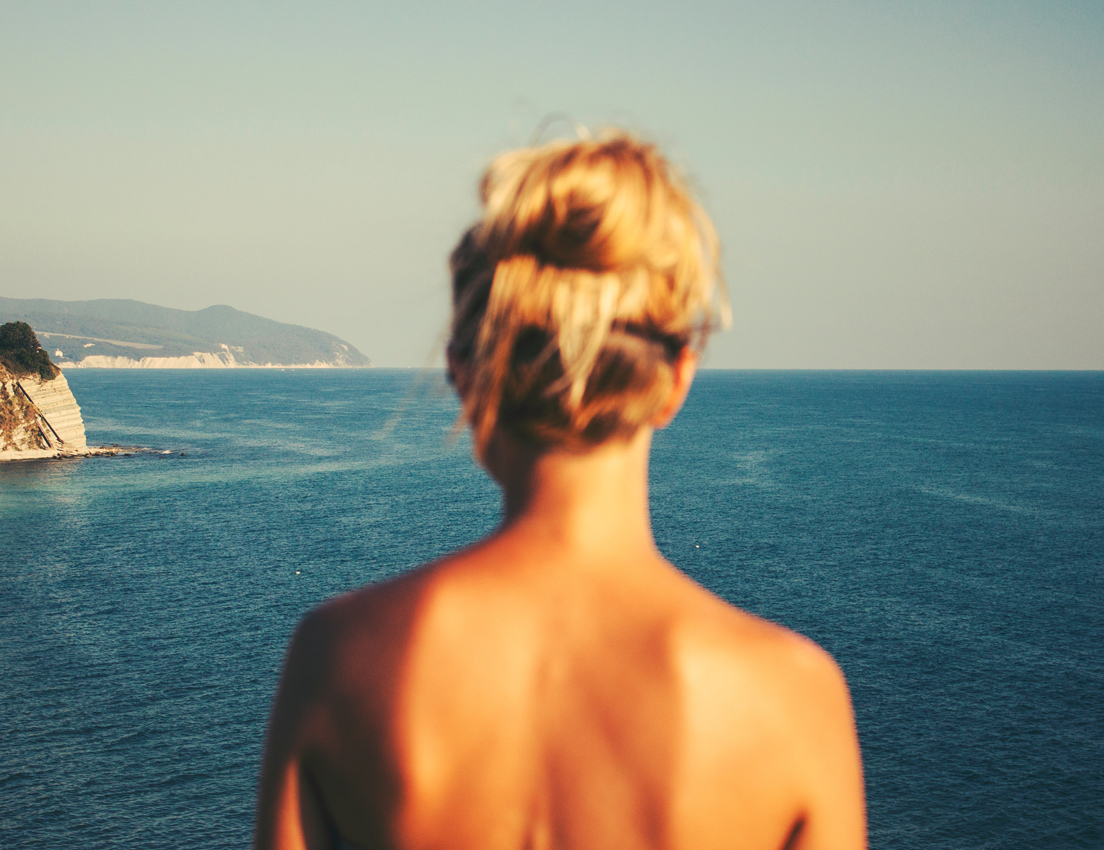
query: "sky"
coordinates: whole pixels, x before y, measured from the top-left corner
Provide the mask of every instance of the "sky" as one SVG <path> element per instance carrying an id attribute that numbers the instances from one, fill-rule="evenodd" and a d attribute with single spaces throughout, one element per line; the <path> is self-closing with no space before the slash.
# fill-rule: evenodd
<path id="1" fill-rule="evenodd" d="M 656 142 L 688 177 L 718 229 L 734 315 L 732 329 L 713 338 L 704 365 L 721 368 L 896 369 L 1104 369 L 1104 5 L 1098 1 L 905 3 L 575 2 L 358 3 L 298 2 L 0 2 L 0 295 L 16 298 L 130 298 L 189 311 L 217 304 L 337 334 L 383 366 L 416 367 L 438 363 L 448 318 L 447 254 L 478 211 L 475 189 L 481 171 L 497 153 L 527 143 L 543 117 L 563 111 L 593 129 L 622 126 Z"/>

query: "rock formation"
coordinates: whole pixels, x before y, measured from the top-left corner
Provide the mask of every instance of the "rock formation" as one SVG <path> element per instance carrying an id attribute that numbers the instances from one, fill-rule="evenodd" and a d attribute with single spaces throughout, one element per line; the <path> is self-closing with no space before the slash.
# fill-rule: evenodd
<path id="1" fill-rule="evenodd" d="M 40 347 L 32 329 L 24 323 L 16 322 L 0 326 L 0 460 L 25 459 L 80 455 L 88 454 L 84 425 L 80 410 L 64 376 Z"/>
<path id="2" fill-rule="evenodd" d="M 7 460 L 82 455 L 87 453 L 85 430 L 80 410 L 64 376 L 60 373 L 50 381 L 37 376 L 16 376 L 0 365 L 0 461 Z"/>

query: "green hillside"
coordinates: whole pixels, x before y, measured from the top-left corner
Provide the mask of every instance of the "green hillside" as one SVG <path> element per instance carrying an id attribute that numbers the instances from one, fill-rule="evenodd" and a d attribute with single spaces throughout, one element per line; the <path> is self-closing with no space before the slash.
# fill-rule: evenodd
<path id="1" fill-rule="evenodd" d="M 77 361 L 92 355 L 133 358 L 187 356 L 197 352 L 220 353 L 227 346 L 240 365 L 306 365 L 321 362 L 337 366 L 370 366 L 372 361 L 353 346 L 330 334 L 300 326 L 281 323 L 220 305 L 197 311 L 175 310 L 131 300 L 66 301 L 0 298 L 0 323 L 18 321 L 30 323 L 47 351 L 63 351 L 62 359 Z"/>

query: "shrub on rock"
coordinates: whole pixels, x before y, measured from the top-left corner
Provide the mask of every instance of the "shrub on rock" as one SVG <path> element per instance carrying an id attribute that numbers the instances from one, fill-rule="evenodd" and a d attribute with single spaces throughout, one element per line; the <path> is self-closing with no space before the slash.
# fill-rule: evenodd
<path id="1" fill-rule="evenodd" d="M 50 360 L 48 353 L 41 347 L 34 331 L 26 322 L 15 321 L 0 326 L 0 362 L 10 371 L 17 376 L 23 376 L 36 374 L 44 380 L 52 380 L 60 371 Z"/>

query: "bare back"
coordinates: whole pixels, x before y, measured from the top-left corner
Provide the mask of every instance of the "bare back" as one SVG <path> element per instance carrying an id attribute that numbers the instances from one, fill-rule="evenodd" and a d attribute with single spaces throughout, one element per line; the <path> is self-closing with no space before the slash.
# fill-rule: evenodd
<path id="1" fill-rule="evenodd" d="M 310 694 L 288 753 L 310 784 L 304 798 L 319 809 L 320 822 L 354 846 L 481 848 L 675 848 L 821 846 L 862 846 L 861 777 L 845 685 L 830 658 L 805 639 L 732 608 L 692 583 L 645 546 L 595 559 L 523 532 L 507 532 L 391 584 L 358 592 L 324 608 L 305 625 L 296 641 L 308 669 L 294 689 Z M 295 677 L 295 646 L 286 675 Z"/>

